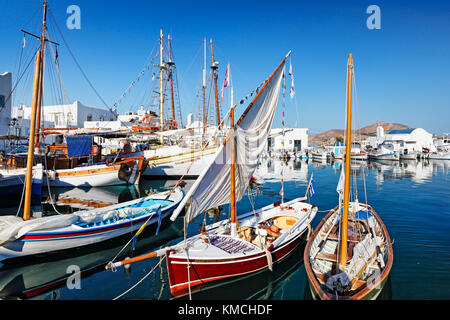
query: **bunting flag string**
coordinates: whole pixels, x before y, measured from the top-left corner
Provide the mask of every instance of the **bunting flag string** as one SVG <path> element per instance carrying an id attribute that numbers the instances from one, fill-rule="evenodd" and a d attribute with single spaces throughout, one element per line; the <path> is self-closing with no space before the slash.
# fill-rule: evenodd
<path id="1" fill-rule="evenodd" d="M 282 83 L 282 132 L 282 136 L 281 143 L 283 152 L 282 153 L 282 157 L 284 157 L 284 150 L 285 130 L 285 121 L 284 123 L 285 109 L 285 73 L 283 70 Z M 282 197 L 282 203 L 284 203 L 284 176 L 283 178 L 284 172 L 284 167 L 283 165 L 281 172 L 281 189 L 280 194 Z"/>
<path id="2" fill-rule="evenodd" d="M 290 94 L 290 98 L 293 99 L 295 95 L 294 82 L 294 78 L 292 70 L 292 64 L 290 59 L 289 75 L 291 78 L 291 83 Z"/>
<path id="3" fill-rule="evenodd" d="M 149 62 L 140 72 L 135 80 L 131 82 L 131 83 L 127 88 L 122 94 L 120 98 L 113 104 L 116 109 L 119 103 L 120 104 L 123 98 L 131 91 L 132 87 L 134 87 L 139 80 L 140 80 L 141 76 L 144 76 L 147 70 L 150 70 L 150 66 L 152 63 L 152 61 Z M 152 81 L 154 81 L 155 75 L 154 71 L 153 73 L 152 71 Z"/>

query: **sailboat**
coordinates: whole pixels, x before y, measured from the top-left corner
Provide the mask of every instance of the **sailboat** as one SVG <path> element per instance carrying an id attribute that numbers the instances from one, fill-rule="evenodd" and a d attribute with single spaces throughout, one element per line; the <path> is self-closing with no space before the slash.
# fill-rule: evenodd
<path id="1" fill-rule="evenodd" d="M 304 202 L 307 198 L 302 196 L 287 202 L 280 201 L 237 216 L 237 202 L 241 199 L 258 164 L 259 157 L 265 148 L 269 132 L 272 125 L 280 89 L 284 78 L 285 60 L 289 56 L 289 52 L 258 92 L 238 121 L 234 125 L 234 107 L 230 111 L 230 132 L 218 150 L 214 161 L 203 172 L 190 189 L 178 208 L 174 212 L 171 218 L 174 221 L 189 199 L 191 201 L 184 218 L 187 224 L 207 209 L 230 203 L 230 218 L 203 227 L 201 233 L 185 240 L 174 246 L 165 248 L 137 257 L 109 264 L 106 268 L 113 268 L 149 258 L 165 255 L 171 294 L 176 297 L 185 295 L 196 289 L 218 280 L 243 276 L 272 268 L 274 263 L 286 258 L 301 242 L 302 236 L 309 227 L 317 211 L 317 207 Z"/>
<path id="2" fill-rule="evenodd" d="M 326 215 L 314 231 L 306 245 L 304 253 L 304 263 L 313 298 L 324 300 L 350 300 L 376 299 L 380 293 L 387 279 L 393 263 L 393 250 L 388 232 L 380 217 L 370 205 L 358 202 L 356 190 L 351 193 L 355 196 L 354 201 L 350 202 L 350 173 L 351 119 L 353 68 L 353 61 L 352 54 L 349 54 L 347 70 L 347 104 L 345 169 L 341 174 L 337 189 L 339 196 L 339 204 Z"/>
<path id="3" fill-rule="evenodd" d="M 203 118 L 199 126 L 188 127 L 183 129 L 174 127 L 170 125 L 169 130 L 161 129 L 164 128 L 164 96 L 162 80 L 164 76 L 164 70 L 168 70 L 168 78 L 170 81 L 172 109 L 172 118 L 169 124 L 176 123 L 173 98 L 172 73 L 172 68 L 174 64 L 171 57 L 171 46 L 169 40 L 168 49 L 168 61 L 165 63 L 163 59 L 163 33 L 161 28 L 160 35 L 160 61 L 159 65 L 160 73 L 159 103 L 160 121 L 159 132 L 155 132 L 160 137 L 160 145 L 150 149 L 143 151 L 144 156 L 148 161 L 148 165 L 142 174 L 148 178 L 198 178 L 204 168 L 208 166 L 214 159 L 214 155 L 218 148 L 218 137 L 226 135 L 222 132 L 226 129 L 221 124 L 217 84 L 217 74 L 218 62 L 214 59 L 214 54 L 212 40 L 210 42 L 212 77 L 214 81 L 214 90 L 216 113 L 216 123 L 214 126 L 208 125 L 207 119 L 206 98 L 206 39 L 204 39 L 204 63 L 202 85 Z M 174 145 L 164 145 L 164 137 L 174 137 L 178 142 Z M 166 64 L 171 68 L 165 68 Z"/>
<path id="4" fill-rule="evenodd" d="M 83 187 L 138 184 L 141 172 L 145 170 L 147 163 L 143 156 L 129 157 L 123 159 L 122 155 L 118 155 L 113 163 L 98 160 L 97 164 L 90 161 L 98 154 L 92 154 L 94 144 L 92 135 L 76 135 L 66 136 L 66 143 L 61 145 L 50 145 L 45 148 L 45 152 L 42 152 L 43 136 L 50 131 L 54 134 L 59 130 L 66 131 L 62 128 L 41 128 L 43 99 L 44 67 L 46 44 L 58 46 L 59 44 L 48 39 L 47 16 L 48 3 L 44 0 L 43 5 L 42 31 L 40 36 L 21 30 L 25 33 L 39 40 L 40 44 L 39 55 L 39 63 L 36 62 L 35 79 L 34 88 L 36 97 L 35 106 L 36 110 L 32 111 L 34 118 L 30 119 L 30 132 L 33 125 L 33 135 L 29 138 L 35 140 L 32 146 L 38 152 L 33 151 L 32 159 L 36 162 L 43 164 L 43 176 L 41 185 L 55 187 Z M 30 160 L 29 153 L 16 153 L 8 155 L 7 166 L 18 168 L 27 167 Z M 33 169 L 38 172 L 40 167 Z"/>
<path id="5" fill-rule="evenodd" d="M 31 116 L 25 180 L 24 207 L 22 217 L 8 215 L 0 216 L 0 264 L 13 259 L 33 256 L 37 254 L 46 254 L 53 253 L 63 250 L 77 248 L 116 238 L 152 224 L 161 225 L 163 219 L 168 218 L 184 197 L 184 190 L 178 186 L 168 191 L 102 208 L 80 211 L 76 213 L 67 215 L 61 214 L 42 217 L 31 217 L 31 207 L 32 181 L 37 119 L 39 83 L 42 75 L 42 53 L 44 46 L 40 46 L 36 53 Z M 44 14 L 48 3 L 44 1 Z"/>

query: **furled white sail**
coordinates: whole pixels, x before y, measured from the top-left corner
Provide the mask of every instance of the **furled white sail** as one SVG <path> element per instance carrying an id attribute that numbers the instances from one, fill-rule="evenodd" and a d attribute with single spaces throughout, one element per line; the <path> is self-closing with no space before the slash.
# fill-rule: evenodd
<path id="1" fill-rule="evenodd" d="M 236 200 L 240 201 L 257 166 L 259 157 L 266 145 L 269 132 L 272 125 L 282 80 L 284 73 L 285 57 L 257 94 L 235 126 L 235 134 L 233 138 L 230 134 L 216 153 L 215 159 L 209 167 L 205 169 L 191 188 L 184 199 L 171 216 L 171 221 L 175 219 L 184 207 L 187 201 L 192 199 L 185 216 L 186 222 L 190 221 L 201 213 L 210 208 L 229 203 L 230 197 L 231 139 L 235 138 L 236 156 L 235 170 L 236 188 Z"/>

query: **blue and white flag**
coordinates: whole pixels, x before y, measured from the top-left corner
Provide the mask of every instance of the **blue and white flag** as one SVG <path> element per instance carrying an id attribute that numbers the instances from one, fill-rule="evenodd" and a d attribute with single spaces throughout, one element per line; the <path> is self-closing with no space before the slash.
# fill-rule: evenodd
<path id="1" fill-rule="evenodd" d="M 336 190 L 338 193 L 342 195 L 344 192 L 345 175 L 345 170 L 343 169 L 342 168 L 340 176 Z"/>
<path id="2" fill-rule="evenodd" d="M 311 180 L 309 192 L 310 197 L 311 197 L 315 194 L 314 183 L 313 185 L 313 180 Z"/>

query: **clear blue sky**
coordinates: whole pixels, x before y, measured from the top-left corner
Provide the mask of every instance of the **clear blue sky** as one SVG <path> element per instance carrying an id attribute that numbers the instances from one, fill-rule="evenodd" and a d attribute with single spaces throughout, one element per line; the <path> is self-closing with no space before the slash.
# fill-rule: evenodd
<path id="1" fill-rule="evenodd" d="M 361 128 L 379 120 L 401 123 L 414 127 L 421 127 L 437 135 L 450 130 L 450 2 L 446 1 L 265 1 L 121 1 L 49 0 L 49 6 L 71 49 L 94 86 L 111 107 L 138 74 L 157 41 L 160 27 L 173 35 L 173 47 L 178 70 L 183 117 L 189 112 L 196 112 L 196 93 L 201 81 L 202 56 L 201 47 L 203 37 L 213 38 L 216 59 L 220 62 L 219 86 L 222 82 L 227 62 L 231 65 L 236 100 L 248 94 L 270 74 L 287 52 L 291 49 L 300 127 L 309 127 L 311 134 L 344 126 L 347 53 L 353 53 L 357 88 L 359 117 Z M 16 70 L 19 50 L 22 39 L 21 27 L 37 33 L 42 4 L 42 0 L 0 1 L 0 72 Z M 62 45 L 59 54 L 64 84 L 70 100 L 78 100 L 88 105 L 104 107 L 84 80 L 66 49 Z M 381 8 L 381 30 L 370 30 L 365 26 L 368 15 L 365 10 L 372 3 Z M 81 30 L 66 29 L 67 6 L 77 4 L 81 10 Z M 297 118 L 296 104 L 287 96 L 287 126 L 295 126 Z M 274 127 L 281 127 L 281 112 L 277 112 Z M 129 107 L 125 102 L 119 107 L 118 112 L 128 111 Z M 27 23 L 37 13 L 36 24 Z M 287 90 L 290 81 L 287 77 Z"/>

